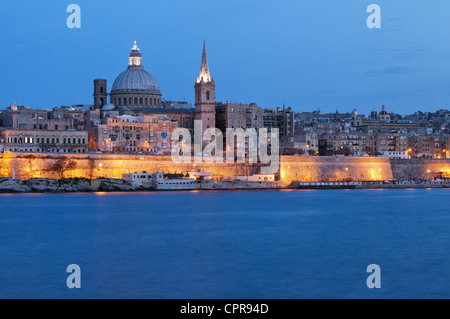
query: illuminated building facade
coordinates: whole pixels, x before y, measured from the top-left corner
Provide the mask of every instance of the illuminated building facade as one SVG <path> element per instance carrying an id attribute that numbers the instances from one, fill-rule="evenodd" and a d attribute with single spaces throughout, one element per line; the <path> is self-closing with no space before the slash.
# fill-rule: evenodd
<path id="1" fill-rule="evenodd" d="M 9 129 L 0 131 L 0 139 L 4 146 L 4 151 L 19 152 L 31 152 L 68 153 L 87 153 L 89 148 L 88 139 L 88 132 L 86 131 L 67 130 L 63 131 L 31 130 L 12 130 Z"/>
<path id="2" fill-rule="evenodd" d="M 172 121 L 165 115 L 142 115 L 136 116 L 124 115 L 106 119 L 106 124 L 98 125 L 98 141 L 97 139 L 98 150 L 103 152 L 126 153 L 138 153 L 160 155 L 166 155 L 171 153 L 171 142 L 170 137 L 172 132 L 177 126 L 177 122 Z"/>

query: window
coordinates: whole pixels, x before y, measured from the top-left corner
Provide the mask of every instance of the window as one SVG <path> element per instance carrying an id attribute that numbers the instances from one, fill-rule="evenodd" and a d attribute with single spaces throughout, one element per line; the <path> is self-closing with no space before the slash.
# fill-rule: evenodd
<path id="1" fill-rule="evenodd" d="M 208 90 L 206 93 L 206 100 L 208 100 L 209 102 L 210 98 L 210 93 Z"/>
<path id="2" fill-rule="evenodd" d="M 137 105 L 138 104 L 138 100 L 136 96 L 134 99 L 134 104 Z"/>

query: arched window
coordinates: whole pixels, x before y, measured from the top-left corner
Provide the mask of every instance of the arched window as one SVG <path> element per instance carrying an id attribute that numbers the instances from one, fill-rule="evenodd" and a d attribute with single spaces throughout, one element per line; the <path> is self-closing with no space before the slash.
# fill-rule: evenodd
<path id="1" fill-rule="evenodd" d="M 148 104 L 148 98 L 145 98 L 145 106 L 149 105 Z"/>
<path id="2" fill-rule="evenodd" d="M 138 100 L 136 96 L 134 99 L 134 104 L 137 105 L 138 104 Z"/>
<path id="3" fill-rule="evenodd" d="M 104 100 L 102 97 L 100 100 L 100 105 L 103 106 L 104 104 Z"/>
<path id="4" fill-rule="evenodd" d="M 142 96 L 139 100 L 139 104 L 142 105 L 143 104 L 143 100 Z"/>
<path id="5" fill-rule="evenodd" d="M 153 105 L 152 100 L 153 102 L 152 98 L 149 99 L 150 105 L 151 107 Z"/>
<path id="6" fill-rule="evenodd" d="M 118 100 L 118 104 L 121 105 L 121 98 L 119 96 Z"/>
<path id="7" fill-rule="evenodd" d="M 130 96 L 129 101 L 129 103 L 127 104 L 131 105 L 132 103 L 132 98 Z"/>
<path id="8" fill-rule="evenodd" d="M 100 93 L 104 93 L 104 88 L 102 87 L 100 87 Z"/>
<path id="9" fill-rule="evenodd" d="M 208 100 L 209 102 L 210 98 L 210 91 L 206 91 L 206 100 Z"/>

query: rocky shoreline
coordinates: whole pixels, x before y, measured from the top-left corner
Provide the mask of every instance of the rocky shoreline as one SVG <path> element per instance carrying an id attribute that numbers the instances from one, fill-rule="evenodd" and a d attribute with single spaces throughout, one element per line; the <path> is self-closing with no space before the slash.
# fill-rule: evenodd
<path id="1" fill-rule="evenodd" d="M 87 179 L 89 178 L 69 178 L 57 180 L 41 178 L 35 178 L 22 181 L 4 177 L 0 177 L 0 193 L 64 193 L 87 192 L 124 192 L 147 191 L 167 191 L 162 189 L 147 188 L 143 186 L 139 186 L 133 185 L 127 181 L 121 179 L 107 178 Z M 221 181 L 205 181 L 196 185 L 197 187 L 186 189 L 189 190 L 253 190 L 276 189 L 289 188 L 291 183 L 287 183 L 269 182 Z M 184 189 L 173 189 L 168 191 L 183 190 Z"/>
<path id="2" fill-rule="evenodd" d="M 100 178 L 91 180 L 86 178 L 71 178 L 58 180 L 35 178 L 23 181 L 2 177 L 0 180 L 0 193 L 62 193 L 85 192 L 126 192 L 144 190 L 142 187 L 135 187 L 123 180 L 110 178 Z"/>
<path id="3" fill-rule="evenodd" d="M 136 186 L 122 179 L 106 178 L 89 179 L 87 178 L 68 178 L 59 180 L 39 178 L 28 179 L 23 181 L 5 177 L 0 177 L 0 193 L 65 193 L 88 192 L 124 192 L 147 191 L 155 191 L 155 188 L 146 188 L 142 186 Z M 315 183 L 295 182 L 291 183 L 271 182 L 262 183 L 258 182 L 230 181 L 207 181 L 190 190 L 259 190 L 282 189 L 391 189 L 414 188 L 450 188 L 450 183 L 439 183 L 433 182 L 392 184 L 376 183 L 371 183 L 367 184 L 359 183 L 338 182 L 330 183 L 319 182 Z"/>

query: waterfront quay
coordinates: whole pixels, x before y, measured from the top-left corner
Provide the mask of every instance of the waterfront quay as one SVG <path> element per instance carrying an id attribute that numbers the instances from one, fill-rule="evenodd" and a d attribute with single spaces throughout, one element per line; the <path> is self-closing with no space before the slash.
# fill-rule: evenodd
<path id="1" fill-rule="evenodd" d="M 450 182 L 449 178 L 444 180 L 436 180 L 414 181 L 388 181 L 380 182 L 382 181 L 370 182 L 359 181 L 351 182 L 294 182 L 291 184 L 291 188 L 296 189 L 394 189 L 417 188 L 450 188 Z"/>

